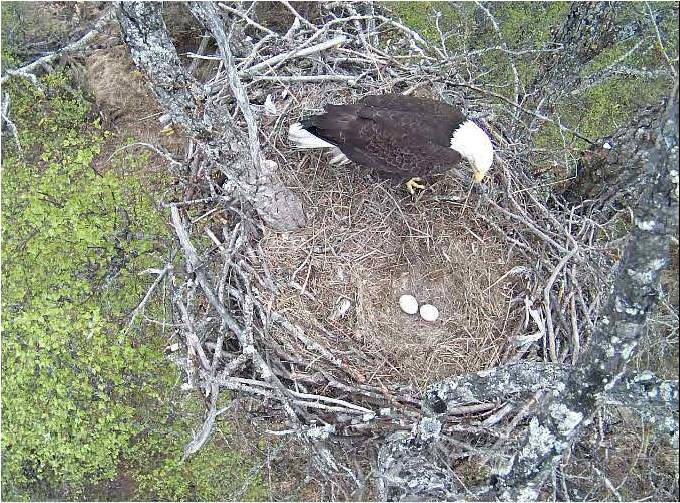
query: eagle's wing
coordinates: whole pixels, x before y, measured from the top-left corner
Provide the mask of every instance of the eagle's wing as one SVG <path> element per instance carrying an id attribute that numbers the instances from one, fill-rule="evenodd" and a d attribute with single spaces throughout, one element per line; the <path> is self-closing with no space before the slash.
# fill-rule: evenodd
<path id="1" fill-rule="evenodd" d="M 359 117 L 371 120 L 379 128 L 397 133 L 409 143 L 426 142 L 432 142 L 438 145 L 449 148 L 453 133 L 461 123 L 458 117 L 453 117 L 449 115 L 439 115 L 421 108 L 417 110 L 403 110 L 368 106 L 361 103 L 357 108 L 356 112 Z"/>
<path id="2" fill-rule="evenodd" d="M 383 109 L 396 110 L 404 112 L 418 113 L 445 118 L 445 120 L 451 121 L 459 124 L 465 121 L 465 117 L 459 109 L 441 101 L 411 96 L 406 96 L 398 94 L 385 94 L 381 95 L 368 95 L 361 99 L 358 103 L 368 106 Z"/>
<path id="3" fill-rule="evenodd" d="M 388 153 L 382 148 L 376 149 L 370 144 L 363 147 L 350 144 L 340 145 L 340 150 L 352 161 L 358 164 L 375 169 L 383 174 L 399 178 L 416 177 L 445 172 L 458 165 L 461 159 L 460 155 L 454 150 L 431 143 L 427 143 L 414 147 L 404 148 L 395 145 Z"/>
<path id="4" fill-rule="evenodd" d="M 417 176 L 446 171 L 457 165 L 461 160 L 460 154 L 450 148 L 448 138 L 443 142 L 437 141 L 435 128 L 426 116 L 418 113 L 384 109 L 379 109 L 361 104 L 353 105 L 327 105 L 325 114 L 306 118 L 302 123 L 305 128 L 314 135 L 336 146 L 352 161 L 378 170 L 384 173 L 399 176 Z"/>

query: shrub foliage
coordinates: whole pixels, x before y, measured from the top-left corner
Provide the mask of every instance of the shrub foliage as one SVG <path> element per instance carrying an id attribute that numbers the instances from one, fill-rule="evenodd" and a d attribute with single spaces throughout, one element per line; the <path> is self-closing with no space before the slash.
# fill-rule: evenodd
<path id="1" fill-rule="evenodd" d="M 109 134 L 91 117 L 90 106 L 79 91 L 73 90 L 66 74 L 59 71 L 42 78 L 39 87 L 17 78 L 5 86 L 11 97 L 12 117 L 19 131 L 21 153 L 7 136 L 4 140 L 2 199 L 2 472 L 3 498 L 87 497 L 98 483 L 121 477 L 121 470 L 135 482 L 136 496 L 145 499 L 223 499 L 242 486 L 249 491 L 243 495 L 255 499 L 261 491 L 256 476 L 244 481 L 250 467 L 246 461 L 214 444 L 189 462 L 181 463 L 182 449 L 202 417 L 194 396 L 182 398 L 177 394 L 178 371 L 164 358 L 163 349 L 167 339 L 155 325 L 139 324 L 127 330 L 126 321 L 154 278 L 139 272 L 158 265 L 166 237 L 165 215 L 155 207 L 142 174 L 149 161 L 145 155 L 117 154 L 118 165 L 101 173 L 94 168 L 107 158 L 101 153 Z M 158 300 L 147 305 L 146 314 L 163 320 L 163 302 Z"/>

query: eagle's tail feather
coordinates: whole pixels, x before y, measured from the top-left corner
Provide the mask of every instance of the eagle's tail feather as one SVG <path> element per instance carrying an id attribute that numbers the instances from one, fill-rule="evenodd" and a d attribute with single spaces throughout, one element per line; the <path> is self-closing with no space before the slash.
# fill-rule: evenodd
<path id="1" fill-rule="evenodd" d="M 300 148 L 335 148 L 333 145 L 314 135 L 305 129 L 300 122 L 292 124 L 289 128 L 289 140 Z"/>
<path id="2" fill-rule="evenodd" d="M 350 162 L 350 161 L 342 151 L 336 147 L 335 146 L 333 152 L 332 150 L 332 155 L 334 156 L 330 161 L 331 166 L 332 165 L 336 165 L 341 166 Z"/>

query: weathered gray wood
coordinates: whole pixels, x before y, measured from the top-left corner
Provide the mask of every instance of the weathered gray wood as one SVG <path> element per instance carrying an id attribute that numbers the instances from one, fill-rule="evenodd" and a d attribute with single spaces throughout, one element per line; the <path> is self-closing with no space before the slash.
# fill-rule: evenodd
<path id="1" fill-rule="evenodd" d="M 229 84 L 248 125 L 248 137 L 231 121 L 229 112 L 214 99 L 214 90 L 198 82 L 183 68 L 161 14 L 162 4 L 155 2 L 120 2 L 117 12 L 124 40 L 130 50 L 134 62 L 147 77 L 158 102 L 170 115 L 172 123 L 196 141 L 201 152 L 215 167 L 226 173 L 233 195 L 239 197 L 252 205 L 264 222 L 276 230 L 295 230 L 305 225 L 305 218 L 300 199 L 282 184 L 275 170 L 275 163 L 262 159 L 254 119 L 249 112 L 248 101 L 234 68 L 226 36 L 212 4 L 193 10 L 197 13 L 208 10 L 202 21 L 209 21 L 208 28 L 214 30 L 229 74 Z"/>
<path id="2" fill-rule="evenodd" d="M 537 416 L 531 419 L 527 434 L 506 472 L 499 477 L 495 492 L 503 499 L 535 499 L 546 474 L 563 455 L 588 422 L 605 393 L 616 385 L 626 370 L 626 364 L 635 354 L 646 318 L 657 301 L 660 275 L 668 263 L 670 238 L 677 235 L 678 223 L 678 89 L 676 80 L 675 88 L 656 134 L 657 138 L 644 163 L 646 174 L 651 182 L 642 198 L 635 219 L 635 227 L 619 265 L 612 291 L 586 352 L 579 365 L 571 373 L 562 393 L 548 395 Z"/>
<path id="3" fill-rule="evenodd" d="M 523 361 L 517 363 L 451 378 L 438 382 L 430 386 L 425 394 L 423 408 L 427 414 L 440 414 L 449 412 L 457 407 L 496 400 L 524 400 L 534 392 L 540 390 L 553 390 L 560 386 L 568 374 L 568 368 L 562 365 L 548 364 L 543 362 Z M 488 385 L 493 381 L 493 386 Z"/>
<path id="4" fill-rule="evenodd" d="M 421 437 L 423 430 L 413 434 L 401 431 L 390 436 L 380 449 L 378 457 L 378 498 L 383 501 L 458 501 L 466 498 L 456 492 L 454 482 L 447 468 L 433 461 L 434 457 L 433 448 L 428 442 L 427 433 L 424 440 Z M 437 434 L 442 425 L 436 420 L 430 420 L 421 429 L 427 430 L 429 425 L 433 429 L 432 433 Z"/>

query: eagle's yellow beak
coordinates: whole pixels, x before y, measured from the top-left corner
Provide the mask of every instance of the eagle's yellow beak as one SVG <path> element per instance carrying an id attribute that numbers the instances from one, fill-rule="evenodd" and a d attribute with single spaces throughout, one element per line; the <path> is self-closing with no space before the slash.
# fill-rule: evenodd
<path id="1" fill-rule="evenodd" d="M 485 175 L 485 173 L 484 172 L 480 172 L 475 170 L 474 173 L 474 182 L 477 183 L 481 183 Z"/>

